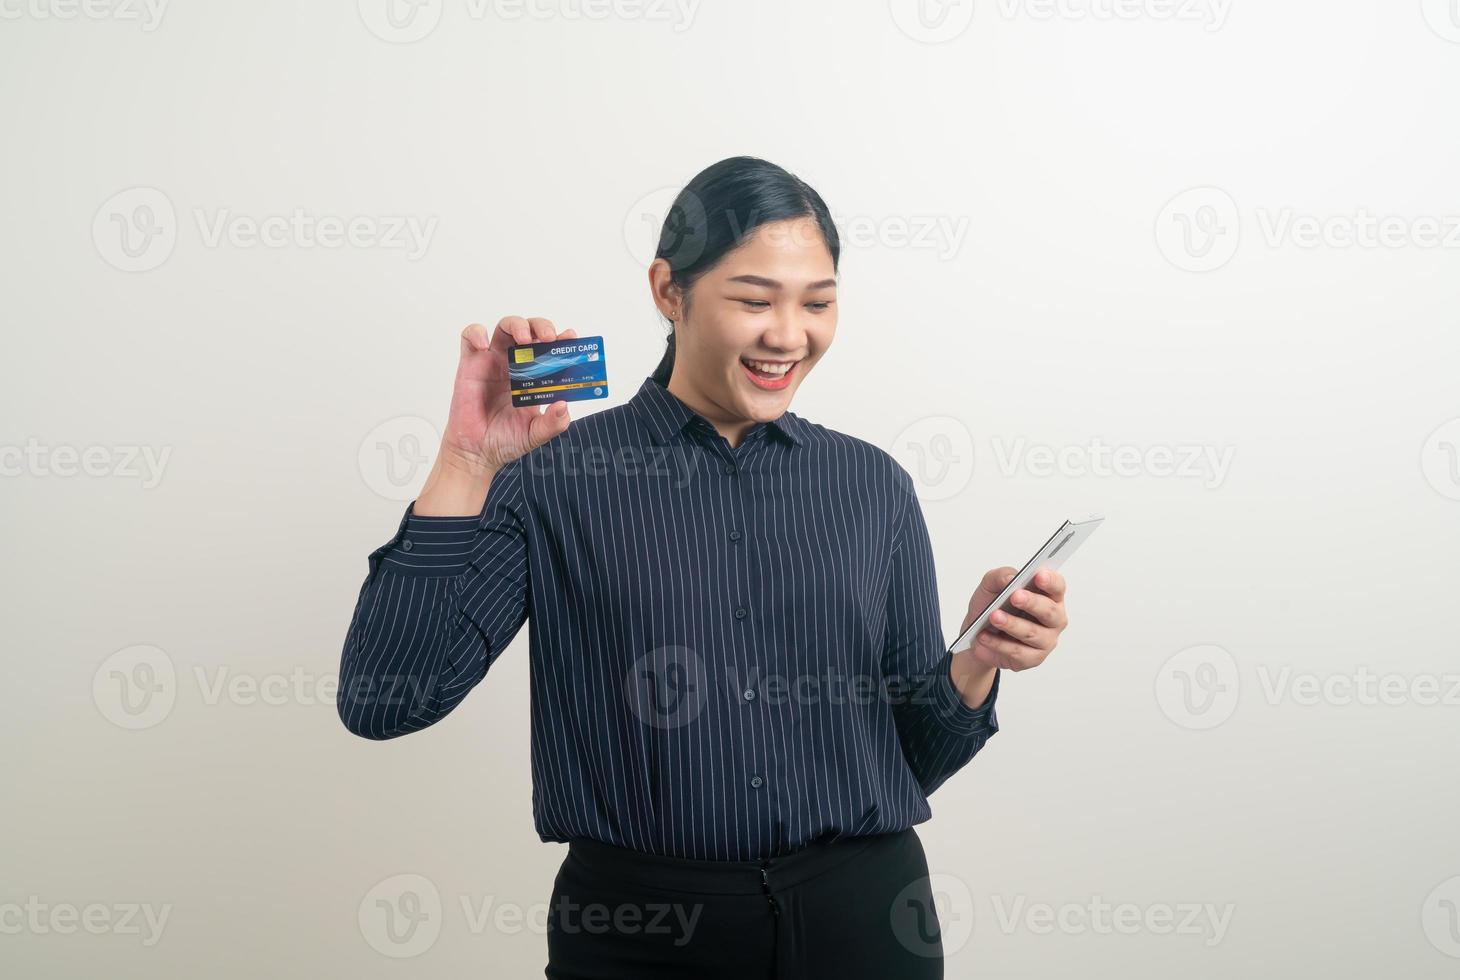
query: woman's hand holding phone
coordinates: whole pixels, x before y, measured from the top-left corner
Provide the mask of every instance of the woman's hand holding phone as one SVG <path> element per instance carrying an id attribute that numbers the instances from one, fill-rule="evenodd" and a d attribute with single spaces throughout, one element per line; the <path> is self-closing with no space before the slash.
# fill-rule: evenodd
<path id="1" fill-rule="evenodd" d="M 970 707 L 979 707 L 986 698 L 998 668 L 1020 671 L 1041 665 L 1054 649 L 1068 622 L 1065 604 L 1066 581 L 1059 571 L 1041 567 L 1027 588 L 1015 590 L 1010 599 L 1016 611 L 1012 615 L 1000 608 L 991 614 L 989 627 L 976 634 L 973 645 L 955 654 L 950 671 L 961 696 Z M 974 623 L 1018 573 L 1017 569 L 1007 566 L 988 571 L 971 598 L 960 635 Z"/>
<path id="2" fill-rule="evenodd" d="M 566 401 L 555 401 L 542 412 L 535 406 L 513 407 L 506 353 L 512 345 L 551 341 L 577 336 L 573 329 L 558 331 L 548 318 L 504 317 L 490 334 L 483 324 L 469 324 L 460 335 L 460 356 L 446 429 L 435 463 L 412 509 L 418 516 L 470 516 L 480 513 L 495 471 L 564 432 L 571 422 Z"/>

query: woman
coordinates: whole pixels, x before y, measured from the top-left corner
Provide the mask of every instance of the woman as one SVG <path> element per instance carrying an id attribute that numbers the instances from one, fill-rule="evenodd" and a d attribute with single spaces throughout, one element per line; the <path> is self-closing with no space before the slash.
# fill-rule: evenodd
<path id="1" fill-rule="evenodd" d="M 972 758 L 998 728 L 994 710 L 1000 668 L 1019 670 L 1042 663 L 1066 624 L 1063 578 L 1048 569 L 968 652 L 946 653 L 927 529 L 909 476 L 883 450 L 789 412 L 794 393 L 830 346 L 836 327 L 837 230 L 820 195 L 798 178 L 768 162 L 741 156 L 710 166 L 678 195 L 648 274 L 655 303 L 672 326 L 664 360 L 628 402 L 573 422 L 561 400 L 545 410 L 511 407 L 505 348 L 577 335 L 539 317 L 466 327 L 446 434 L 430 475 L 391 541 L 373 553 L 343 652 L 339 712 L 351 732 L 383 740 L 438 722 L 480 681 L 526 620 L 530 629 L 533 814 L 540 839 L 570 843 L 550 900 L 548 977 L 558 980 L 631 977 L 942 977 L 942 951 L 923 850 L 912 826 L 930 818 L 927 796 Z M 1009 567 L 990 570 L 969 602 L 965 628 L 1015 572 Z"/>

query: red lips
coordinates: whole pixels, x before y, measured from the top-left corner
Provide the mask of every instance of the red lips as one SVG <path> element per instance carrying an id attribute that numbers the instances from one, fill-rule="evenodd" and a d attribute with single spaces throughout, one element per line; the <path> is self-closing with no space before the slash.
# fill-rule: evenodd
<path id="1" fill-rule="evenodd" d="M 800 362 L 793 363 L 784 374 L 778 377 L 772 377 L 761 374 L 750 367 L 742 360 L 740 365 L 746 374 L 757 387 L 766 390 L 781 390 L 788 386 L 797 367 Z"/>

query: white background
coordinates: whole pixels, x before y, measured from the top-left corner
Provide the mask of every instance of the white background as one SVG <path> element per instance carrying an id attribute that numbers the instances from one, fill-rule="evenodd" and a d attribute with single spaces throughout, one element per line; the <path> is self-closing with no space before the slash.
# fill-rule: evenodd
<path id="1" fill-rule="evenodd" d="M 615 405 L 630 397 L 663 350 L 643 260 L 670 194 L 707 164 L 738 153 L 774 159 L 817 187 L 844 228 L 839 335 L 793 405 L 804 416 L 887 447 L 919 478 L 950 639 L 980 573 L 1024 558 L 1062 517 L 1103 511 L 1108 523 L 1069 565 L 1071 627 L 1052 661 L 1003 685 L 1000 735 L 933 799 L 934 820 L 918 827 L 943 894 L 949 977 L 1453 977 L 1460 951 L 1456 546 L 1460 546 L 1459 278 L 1460 12 L 1417 0 L 1134 0 L 845 3 L 705 0 L 695 6 L 543 0 L 530 7 L 438 0 L 387 21 L 383 1 L 125 4 L 0 0 L 0 310 L 6 621 L 0 965 L 12 977 L 539 977 L 546 954 L 540 919 L 564 846 L 539 843 L 531 826 L 525 630 L 460 710 L 432 730 L 385 744 L 352 738 L 337 721 L 331 685 L 368 552 L 391 536 L 445 414 L 460 327 L 519 313 L 606 337 Z M 327 247 L 297 228 L 263 245 L 248 224 L 293 215 L 355 226 L 356 242 Z M 427 913 L 413 932 L 386 933 L 385 909 Z M 387 231 L 396 218 L 423 230 L 413 249 Z M 1100 905 L 1132 907 L 1137 926 L 1121 930 Z"/>

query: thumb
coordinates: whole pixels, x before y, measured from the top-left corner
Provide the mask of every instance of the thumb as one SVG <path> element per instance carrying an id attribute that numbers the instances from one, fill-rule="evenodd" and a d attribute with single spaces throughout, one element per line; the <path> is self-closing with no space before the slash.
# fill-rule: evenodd
<path id="1" fill-rule="evenodd" d="M 534 414 L 529 423 L 529 441 L 534 449 L 565 431 L 571 420 L 569 416 L 567 402 L 559 400 L 550 404 L 545 412 L 539 414 L 534 410 Z"/>
<path id="2" fill-rule="evenodd" d="M 1017 574 L 1017 570 L 1009 565 L 991 570 L 985 574 L 970 600 L 968 610 L 969 621 L 981 614 Z"/>

